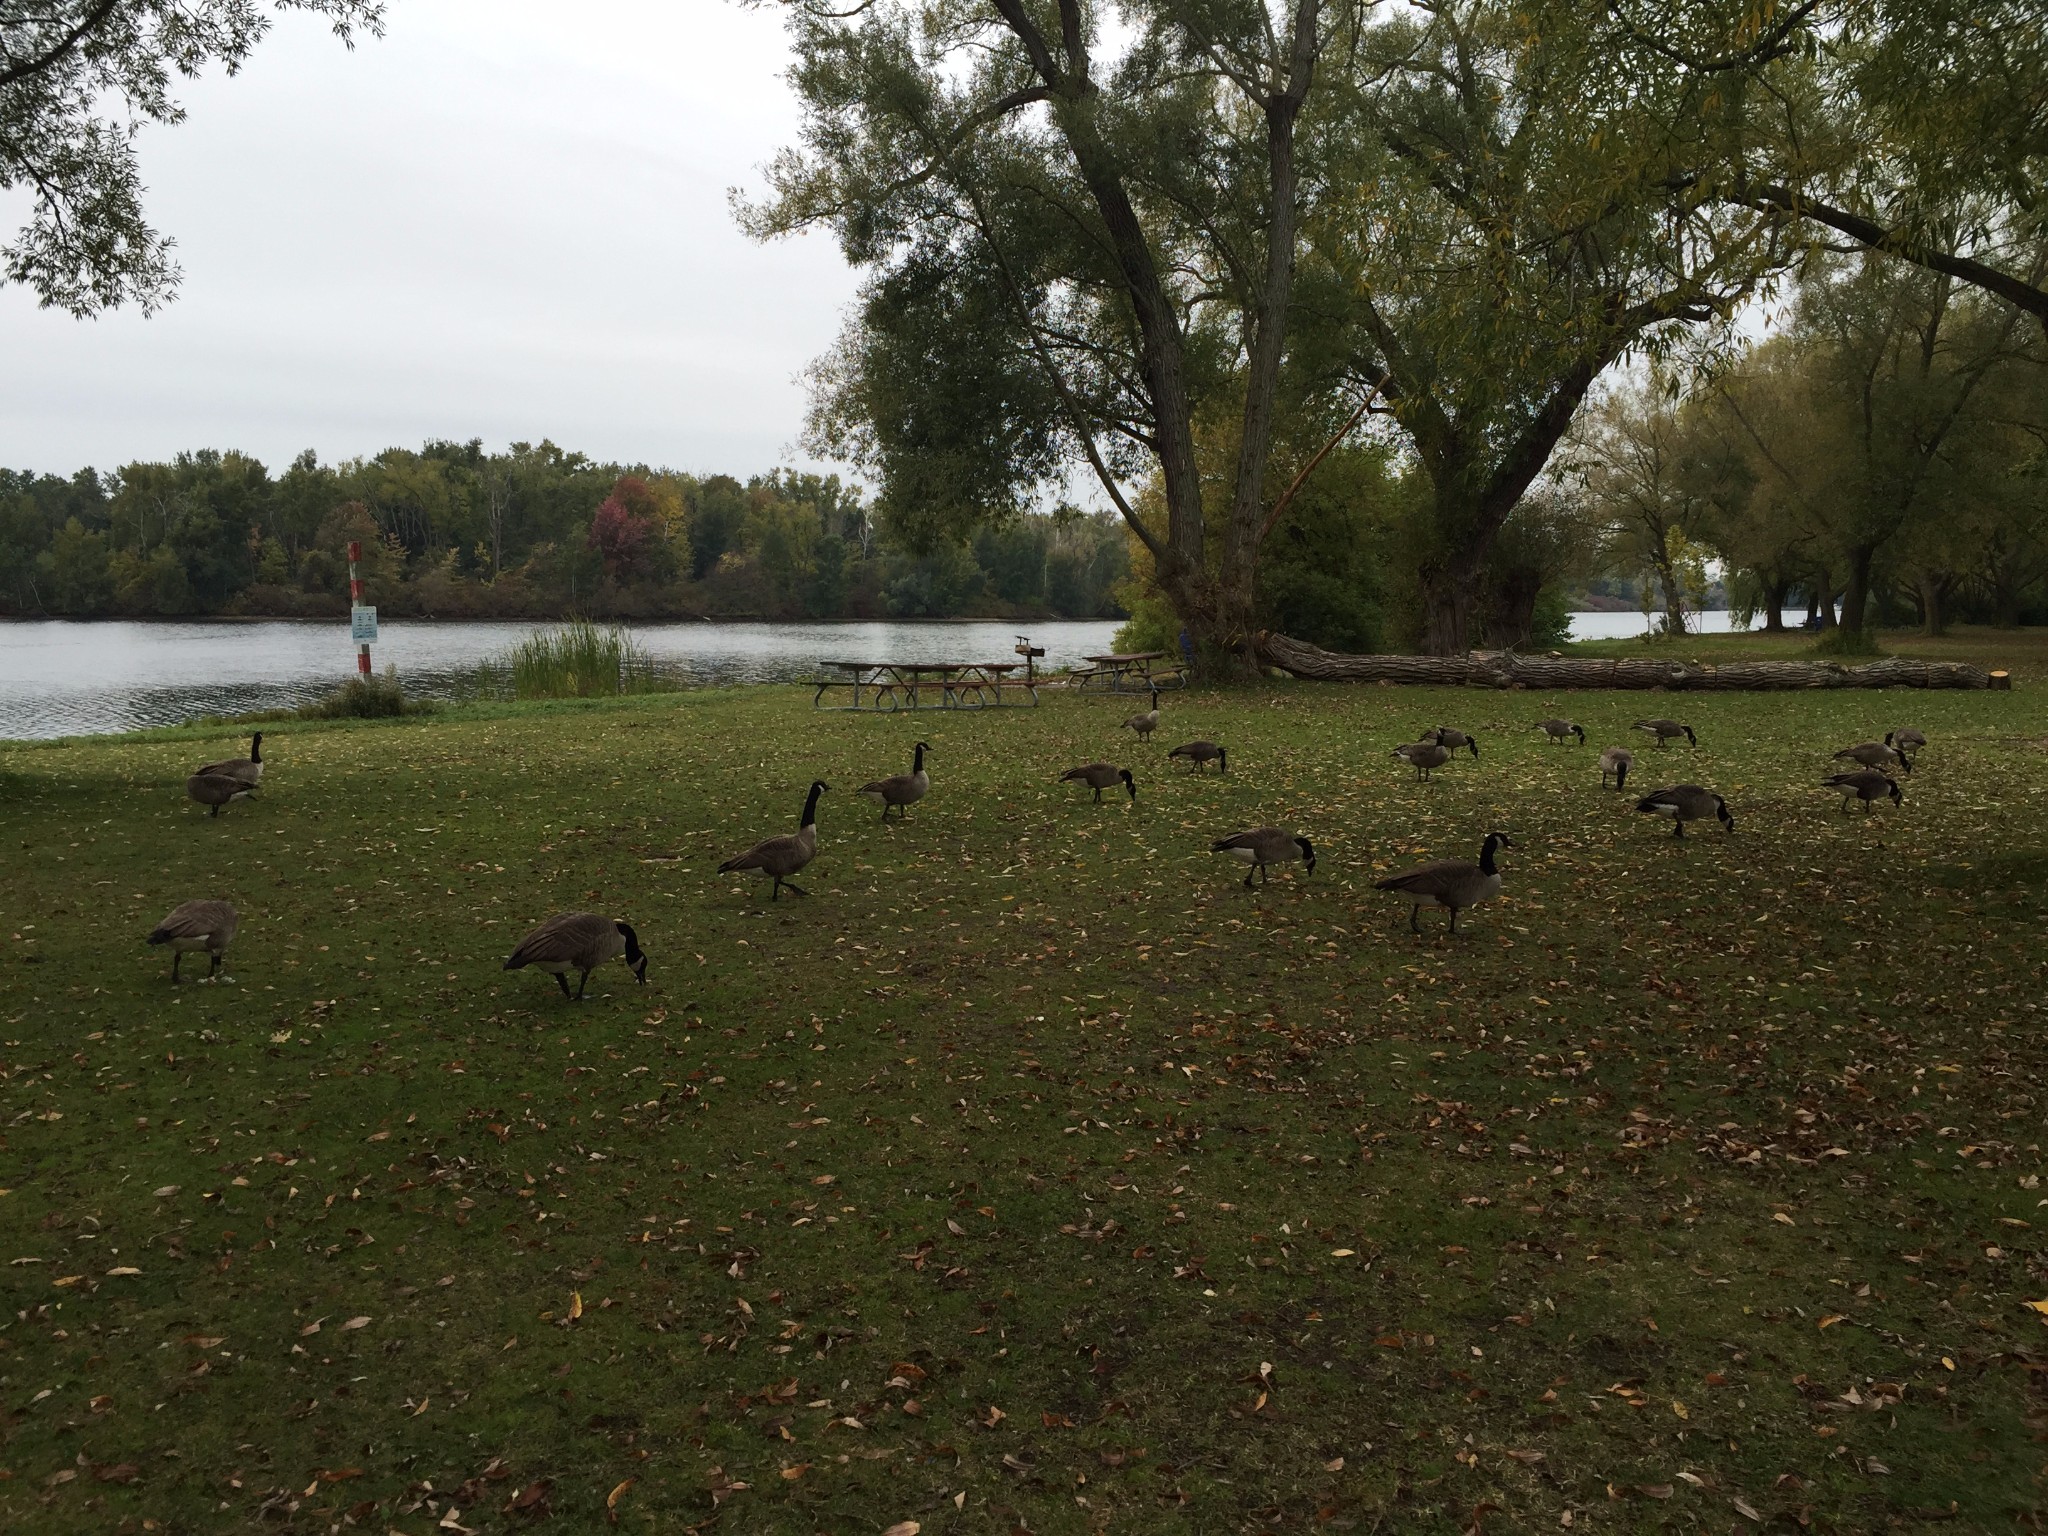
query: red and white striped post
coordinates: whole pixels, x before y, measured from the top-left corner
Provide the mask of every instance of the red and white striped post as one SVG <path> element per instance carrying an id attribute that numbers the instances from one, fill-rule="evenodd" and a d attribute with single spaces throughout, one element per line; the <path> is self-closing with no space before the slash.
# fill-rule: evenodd
<path id="1" fill-rule="evenodd" d="M 358 565 L 361 554 L 361 544 L 352 540 L 348 546 L 349 576 L 352 617 L 352 634 L 358 631 L 360 621 L 357 616 L 363 608 L 363 584 L 359 576 Z M 360 644 L 358 654 L 358 671 L 360 676 L 368 678 L 372 671 L 370 647 L 367 639 Z"/>

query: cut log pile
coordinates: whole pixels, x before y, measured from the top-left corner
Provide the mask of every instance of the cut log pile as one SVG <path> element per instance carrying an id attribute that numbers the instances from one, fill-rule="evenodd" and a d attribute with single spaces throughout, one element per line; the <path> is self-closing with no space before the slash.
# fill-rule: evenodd
<path id="1" fill-rule="evenodd" d="M 1969 664 L 1888 658 L 1854 666 L 1822 660 L 1732 662 L 1718 665 L 1649 658 L 1597 659 L 1476 652 L 1460 657 L 1343 654 L 1330 652 L 1280 634 L 1262 630 L 1256 640 L 1261 659 L 1298 677 L 1315 680 L 1542 689 L 1597 688 L 1685 691 L 1758 691 L 1853 688 L 1985 689 L 1996 686 L 1993 675 Z"/>

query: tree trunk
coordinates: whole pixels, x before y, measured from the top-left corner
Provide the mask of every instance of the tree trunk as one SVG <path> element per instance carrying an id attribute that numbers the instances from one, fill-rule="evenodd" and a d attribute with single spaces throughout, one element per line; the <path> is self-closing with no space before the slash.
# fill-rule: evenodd
<path id="1" fill-rule="evenodd" d="M 1466 654 L 1470 648 L 1471 620 L 1476 603 L 1478 580 L 1477 563 L 1454 558 L 1422 570 L 1423 631 L 1421 637 L 1421 652 L 1434 656 L 1457 656 Z"/>
<path id="2" fill-rule="evenodd" d="M 1843 594 L 1840 622 L 1842 628 L 1854 634 L 1862 634 L 1869 626 L 1870 579 L 1875 550 L 1867 546 L 1859 546 L 1849 551 L 1849 579 Z"/>
<path id="3" fill-rule="evenodd" d="M 1765 606 L 1764 633 L 1782 634 L 1784 630 L 1782 615 L 1788 584 L 1782 580 L 1760 575 L 1758 579 L 1762 589 Z"/>
<path id="4" fill-rule="evenodd" d="M 1947 572 L 1924 574 L 1915 586 L 1922 610 L 1922 633 L 1931 637 L 1944 635 L 1946 631 L 1945 597 L 1952 579 Z"/>
<path id="5" fill-rule="evenodd" d="M 1667 634 L 1680 635 L 1686 633 L 1682 588 L 1665 543 L 1661 537 L 1652 552 L 1652 563 L 1663 594 Z"/>

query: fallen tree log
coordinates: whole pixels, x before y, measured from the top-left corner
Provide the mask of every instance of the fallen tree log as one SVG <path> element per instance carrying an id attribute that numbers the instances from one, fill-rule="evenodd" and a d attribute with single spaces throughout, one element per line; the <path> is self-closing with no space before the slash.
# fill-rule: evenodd
<path id="1" fill-rule="evenodd" d="M 1592 659 L 1475 652 L 1462 657 L 1345 654 L 1329 652 L 1283 635 L 1261 630 L 1255 643 L 1261 659 L 1298 677 L 1315 680 L 1542 689 L 1622 689 L 1688 691 L 1770 691 L 1849 688 L 1985 689 L 1993 685 L 1989 673 L 1964 663 L 1917 661 L 1894 657 L 1854 666 L 1822 660 L 1735 662 L 1717 665 L 1648 658 Z"/>

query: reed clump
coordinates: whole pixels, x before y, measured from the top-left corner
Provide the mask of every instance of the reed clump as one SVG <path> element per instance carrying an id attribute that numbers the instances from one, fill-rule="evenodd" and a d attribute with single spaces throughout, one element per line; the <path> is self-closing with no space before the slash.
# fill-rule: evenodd
<path id="1" fill-rule="evenodd" d="M 606 696 L 664 691 L 667 685 L 624 627 L 602 628 L 583 620 L 549 630 L 538 630 L 482 668 L 484 691 L 505 694 L 519 700 Z"/>

